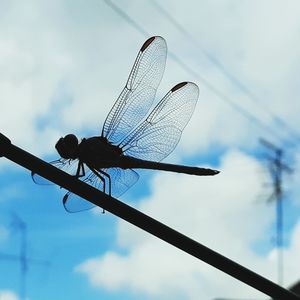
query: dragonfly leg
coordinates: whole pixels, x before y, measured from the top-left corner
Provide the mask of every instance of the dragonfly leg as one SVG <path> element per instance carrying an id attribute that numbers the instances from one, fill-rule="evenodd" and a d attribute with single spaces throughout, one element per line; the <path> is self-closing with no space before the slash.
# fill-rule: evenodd
<path id="1" fill-rule="evenodd" d="M 108 178 L 109 182 L 109 195 L 111 195 L 111 185 L 110 176 L 105 172 L 101 170 L 95 170 L 95 169 L 90 167 L 91 171 L 102 181 L 103 185 L 103 190 L 106 194 L 107 190 L 106 192 L 106 184 L 105 177 Z M 105 210 L 103 209 L 102 213 L 105 213 Z"/>
<path id="2" fill-rule="evenodd" d="M 84 177 L 85 175 L 84 165 L 83 162 L 79 161 L 77 168 L 75 177 L 78 178 Z"/>
<path id="3" fill-rule="evenodd" d="M 109 174 L 102 170 L 98 170 L 99 173 L 103 175 L 108 179 L 109 193 L 108 193 L 110 197 L 111 195 L 111 179 Z"/>
<path id="4" fill-rule="evenodd" d="M 84 165 L 81 161 L 80 163 L 82 172 L 80 176 L 80 177 L 84 177 L 85 176 L 85 172 Z"/>
<path id="5" fill-rule="evenodd" d="M 96 175 L 103 184 L 103 192 L 106 193 L 106 184 L 105 179 L 98 171 L 93 168 L 90 167 L 91 171 Z"/>
<path id="6" fill-rule="evenodd" d="M 105 178 L 107 178 L 108 182 L 108 195 L 111 196 L 111 179 L 109 174 L 102 170 L 101 169 L 97 170 L 91 167 L 90 168 L 95 175 L 103 182 L 104 186 L 104 192 L 107 193 L 106 189 L 106 185 Z"/>

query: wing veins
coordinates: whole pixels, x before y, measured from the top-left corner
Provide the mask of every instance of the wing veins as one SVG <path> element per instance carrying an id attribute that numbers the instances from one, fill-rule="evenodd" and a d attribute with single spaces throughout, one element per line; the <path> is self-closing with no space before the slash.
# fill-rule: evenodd
<path id="1" fill-rule="evenodd" d="M 118 144 L 122 138 L 128 134 L 141 120 L 149 110 L 153 101 L 158 86 L 161 80 L 165 66 L 166 54 L 166 44 L 164 39 L 160 37 L 153 37 L 146 41 L 145 43 L 139 52 L 124 88 L 105 120 L 101 135 L 108 138 L 111 143 Z M 146 48 L 144 46 L 147 42 Z"/>
<path id="2" fill-rule="evenodd" d="M 183 130 L 187 124 L 194 110 L 198 98 L 199 90 L 195 84 L 190 82 L 184 82 L 177 85 L 167 93 L 148 115 L 144 120 L 139 123 L 122 141 L 120 145 L 126 155 L 144 159 L 159 161 L 163 159 L 173 151 L 180 139 Z"/>

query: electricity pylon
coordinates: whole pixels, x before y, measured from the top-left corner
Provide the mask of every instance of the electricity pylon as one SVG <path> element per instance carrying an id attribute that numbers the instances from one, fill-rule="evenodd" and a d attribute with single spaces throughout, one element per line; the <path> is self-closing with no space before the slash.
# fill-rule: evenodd
<path id="1" fill-rule="evenodd" d="M 51 264 L 48 261 L 36 259 L 28 257 L 27 252 L 28 251 L 27 246 L 27 226 L 26 222 L 19 217 L 16 213 L 12 213 L 12 219 L 13 219 L 11 224 L 12 228 L 20 233 L 20 246 L 19 255 L 12 254 L 0 253 L 0 259 L 16 261 L 20 261 L 20 299 L 25 300 L 26 298 L 26 283 L 28 268 L 28 264 L 38 264 L 47 266 Z"/>
<path id="2" fill-rule="evenodd" d="M 283 226 L 284 222 L 283 217 L 283 191 L 282 187 L 283 173 L 292 173 L 293 171 L 290 167 L 283 162 L 283 158 L 284 150 L 263 139 L 260 139 L 260 143 L 264 146 L 271 152 L 271 156 L 268 157 L 269 165 L 269 171 L 272 179 L 273 191 L 267 202 L 276 201 L 276 243 L 278 255 L 277 267 L 278 269 L 278 284 L 282 286 L 284 281 L 283 258 Z"/>

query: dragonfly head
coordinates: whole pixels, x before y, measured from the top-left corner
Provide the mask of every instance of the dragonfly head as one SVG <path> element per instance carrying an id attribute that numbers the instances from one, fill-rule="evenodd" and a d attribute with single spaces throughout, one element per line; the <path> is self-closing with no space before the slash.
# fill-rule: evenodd
<path id="1" fill-rule="evenodd" d="M 55 147 L 61 157 L 67 159 L 74 159 L 78 158 L 78 141 L 77 137 L 73 134 L 69 134 L 64 137 L 60 138 L 56 144 Z"/>

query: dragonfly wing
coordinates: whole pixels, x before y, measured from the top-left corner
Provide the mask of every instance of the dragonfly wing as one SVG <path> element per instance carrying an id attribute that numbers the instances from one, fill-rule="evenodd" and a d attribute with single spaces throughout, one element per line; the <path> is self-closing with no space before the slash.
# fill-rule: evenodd
<path id="1" fill-rule="evenodd" d="M 90 209 L 96 206 L 92 203 L 77 195 L 70 192 L 66 193 L 63 199 L 63 204 L 66 211 L 71 212 L 78 212 Z M 100 178 L 93 173 L 86 165 L 84 165 L 85 171 L 85 176 L 80 178 L 82 181 L 102 191 L 103 191 L 103 183 Z"/>
<path id="2" fill-rule="evenodd" d="M 77 209 L 73 211 L 80 211 L 92 208 L 94 205 L 80 197 L 68 191 L 63 198 L 63 203 L 66 210 L 71 212 L 72 210 L 66 207 L 65 202 L 72 202 L 72 206 Z M 73 160 L 60 158 L 62 159 L 55 160 L 49 163 L 63 171 L 73 176 L 75 176 L 77 172 L 79 161 L 78 159 Z M 32 172 L 31 175 L 34 182 L 41 185 L 54 185 L 54 183 L 37 174 Z M 93 174 L 84 164 L 85 172 L 85 176 L 81 179 L 90 184 L 90 179 Z"/>
<path id="3" fill-rule="evenodd" d="M 118 197 L 122 195 L 123 194 L 138 181 L 139 177 L 138 173 L 135 171 L 131 169 L 111 168 L 106 170 L 110 177 L 112 186 L 112 196 L 114 197 Z"/>
<path id="4" fill-rule="evenodd" d="M 105 172 L 110 176 L 112 187 L 112 196 L 117 197 L 121 196 L 124 193 L 133 185 L 136 183 L 139 178 L 139 176 L 134 170 L 130 169 L 112 168 L 101 170 Z M 68 192 L 64 197 L 63 202 L 65 209 L 69 212 L 77 212 L 90 209 L 94 207 L 94 204 L 72 193 Z M 96 175 L 93 172 L 89 171 L 89 173 L 83 181 L 100 190 L 104 192 L 104 185 L 102 180 Z M 106 178 L 106 186 L 108 182 Z"/>
<path id="5" fill-rule="evenodd" d="M 116 101 L 108 115 L 104 123 L 102 131 L 102 136 L 107 138 L 112 144 L 117 144 L 145 117 L 151 106 L 155 97 L 156 91 L 160 82 L 164 72 L 167 52 L 167 46 L 165 41 L 162 37 L 157 36 L 150 38 L 144 43 L 139 52 L 132 69 L 125 87 Z"/>
<path id="6" fill-rule="evenodd" d="M 66 211 L 71 212 L 78 212 L 91 209 L 92 208 L 96 206 L 94 204 L 75 194 L 70 192 L 67 192 L 63 198 L 63 204 Z M 82 179 L 82 181 L 95 187 L 98 188 L 99 182 L 100 181 L 94 174 L 91 170 L 84 170 L 86 171 L 86 175 L 84 179 Z"/>
<path id="7" fill-rule="evenodd" d="M 199 93 L 199 89 L 196 84 L 189 82 L 182 82 L 173 87 L 149 114 L 147 118 L 136 127 L 120 144 L 120 146 L 123 150 L 124 154 L 145 160 L 160 161 L 170 154 L 173 151 L 180 139 L 182 131 L 187 124 L 191 117 L 198 99 Z"/>
<path id="8" fill-rule="evenodd" d="M 67 173 L 74 176 L 76 174 L 79 162 L 78 159 L 74 160 L 66 159 L 60 158 L 62 159 L 55 160 L 48 163 L 58 168 Z M 36 184 L 43 185 L 53 185 L 54 183 L 37 174 L 33 172 L 31 172 L 31 175 L 33 180 Z"/>

